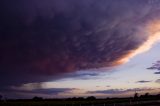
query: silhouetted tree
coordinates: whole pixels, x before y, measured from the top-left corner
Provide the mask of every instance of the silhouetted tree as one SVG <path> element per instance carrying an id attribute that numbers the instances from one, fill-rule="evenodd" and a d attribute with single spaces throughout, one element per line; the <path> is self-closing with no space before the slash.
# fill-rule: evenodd
<path id="1" fill-rule="evenodd" d="M 3 96 L 1 94 L 0 97 L 0 102 L 2 100 Z"/>
<path id="2" fill-rule="evenodd" d="M 137 93 L 134 94 L 134 99 L 137 100 L 139 96 L 139 94 Z"/>
<path id="3" fill-rule="evenodd" d="M 79 100 L 84 100 L 84 97 L 80 97 L 76 98 Z"/>
<path id="4" fill-rule="evenodd" d="M 93 96 L 90 96 L 85 99 L 90 100 L 95 100 L 97 98 Z"/>
<path id="5" fill-rule="evenodd" d="M 74 101 L 78 99 L 75 97 L 73 97 L 72 100 L 74 100 Z"/>
<path id="6" fill-rule="evenodd" d="M 44 98 L 40 97 L 35 96 L 35 98 L 34 96 L 32 100 L 37 101 L 42 101 L 43 99 Z"/>
<path id="7" fill-rule="evenodd" d="M 145 94 L 140 96 L 140 98 L 144 99 L 143 98 L 155 97 L 153 95 L 149 95 L 149 93 L 145 93 Z"/>
<path id="8" fill-rule="evenodd" d="M 149 97 L 149 93 L 145 93 L 144 97 L 146 98 Z"/>

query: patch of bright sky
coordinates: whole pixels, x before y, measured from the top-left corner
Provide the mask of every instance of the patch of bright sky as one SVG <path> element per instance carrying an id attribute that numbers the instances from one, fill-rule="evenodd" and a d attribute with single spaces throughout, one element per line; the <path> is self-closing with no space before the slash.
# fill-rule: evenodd
<path id="1" fill-rule="evenodd" d="M 160 60 L 159 52 L 160 54 L 160 43 L 158 43 L 154 45 L 152 49 L 151 49 L 147 52 L 136 56 L 133 58 L 127 63 L 119 67 L 116 72 L 112 74 L 112 76 L 117 77 L 117 82 L 122 83 L 123 81 L 123 85 L 128 88 L 129 87 L 143 87 L 141 86 L 148 87 L 159 87 L 159 86 L 156 82 L 155 84 L 155 80 L 159 78 L 159 76 L 154 74 L 154 71 L 152 70 L 145 69 L 151 66 L 152 64 L 153 63 L 157 61 L 159 58 Z M 150 83 L 143 83 L 145 84 L 139 83 L 134 83 L 141 80 L 153 81 Z M 117 86 L 122 86 L 122 84 L 117 84 Z"/>
<path id="2" fill-rule="evenodd" d="M 148 88 L 158 88 L 160 85 L 156 83 L 155 84 L 155 80 L 159 78 L 159 76 L 154 74 L 154 72 L 155 71 L 146 69 L 147 68 L 151 66 L 152 64 L 153 63 L 159 59 L 160 59 L 159 52 L 160 54 L 160 43 L 158 43 L 154 45 L 152 49 L 149 50 L 149 51 L 142 54 L 138 55 L 133 58 L 127 63 L 116 68 L 115 68 L 111 71 L 103 71 L 106 69 L 101 69 L 97 72 L 101 73 L 97 76 L 88 76 L 88 78 L 84 79 L 74 77 L 72 78 L 67 78 L 53 82 L 47 82 L 43 84 L 45 88 L 56 88 L 54 87 L 61 88 L 77 88 L 86 91 L 98 90 L 115 89 L 124 88 L 122 89 L 137 88 L 145 87 Z M 141 80 L 145 80 L 150 81 L 152 82 L 144 83 L 136 83 L 136 82 Z M 103 70 L 102 72 L 100 71 Z"/>

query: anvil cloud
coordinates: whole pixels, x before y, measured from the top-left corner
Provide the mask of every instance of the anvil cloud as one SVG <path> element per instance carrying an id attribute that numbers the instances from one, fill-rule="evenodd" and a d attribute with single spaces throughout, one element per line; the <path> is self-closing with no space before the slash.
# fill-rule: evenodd
<path id="1" fill-rule="evenodd" d="M 156 4 L 158 3 L 151 3 L 147 0 L 15 0 L 1 0 L 0 7 L 0 47 L 0 80 L 2 84 L 15 84 L 24 82 L 41 81 L 52 78 L 56 78 L 66 73 L 71 73 L 80 70 L 85 70 L 95 68 L 110 67 L 119 65 L 124 63 L 134 56 L 147 50 L 160 38 L 157 34 L 160 28 L 159 22 L 157 21 L 160 17 L 157 13 L 160 13 L 160 8 Z"/>

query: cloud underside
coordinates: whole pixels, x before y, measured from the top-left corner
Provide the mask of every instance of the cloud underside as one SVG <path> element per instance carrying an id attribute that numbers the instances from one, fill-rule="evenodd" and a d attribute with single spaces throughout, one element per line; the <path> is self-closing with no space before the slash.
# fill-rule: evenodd
<path id="1" fill-rule="evenodd" d="M 40 89 L 31 90 L 27 90 L 13 89 L 5 89 L 5 90 L 0 92 L 2 95 L 10 98 L 16 98 L 14 99 L 19 98 L 25 98 L 23 99 L 29 98 L 33 98 L 34 96 L 38 96 L 46 98 L 58 98 L 62 96 L 60 95 L 67 94 L 72 94 L 74 90 L 77 90 L 74 88 L 54 88 L 46 89 L 42 89 L 38 88 Z"/>
<path id="2" fill-rule="evenodd" d="M 56 78 L 66 73 L 71 73 L 80 70 L 85 70 L 95 68 L 110 67 L 125 63 L 130 58 L 149 49 L 152 45 L 159 37 L 155 34 L 160 28 L 156 23 L 159 18 L 158 12 L 160 12 L 159 8 L 154 6 L 154 4 L 150 4 L 145 0 L 126 0 L 122 1 L 114 0 L 116 1 L 108 0 L 83 0 L 79 1 L 71 0 L 33 0 L 28 0 L 6 1 L 2 0 L 0 4 L 0 10 L 1 14 L 0 23 L 0 74 L 3 76 L 0 78 L 2 85 L 4 84 L 36 81 L 44 81 L 45 79 Z M 11 78 L 11 81 L 7 80 Z"/>

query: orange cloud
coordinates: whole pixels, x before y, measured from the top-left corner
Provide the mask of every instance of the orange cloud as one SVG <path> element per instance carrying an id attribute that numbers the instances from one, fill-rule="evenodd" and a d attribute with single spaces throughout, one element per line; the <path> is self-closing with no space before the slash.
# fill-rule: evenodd
<path id="1" fill-rule="evenodd" d="M 160 21 L 152 21 L 152 22 L 148 24 L 148 26 L 143 30 L 147 30 L 148 34 L 148 36 L 147 40 L 143 43 L 137 48 L 133 50 L 132 50 L 128 53 L 123 56 L 117 61 L 114 63 L 115 65 L 125 63 L 129 61 L 129 60 L 135 56 L 140 54 L 146 52 L 151 49 L 154 44 L 160 41 Z"/>

